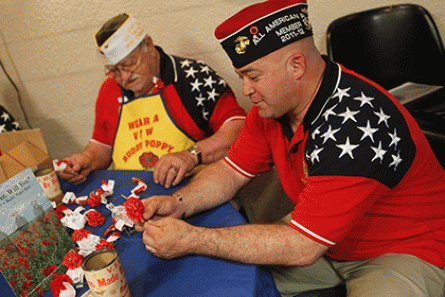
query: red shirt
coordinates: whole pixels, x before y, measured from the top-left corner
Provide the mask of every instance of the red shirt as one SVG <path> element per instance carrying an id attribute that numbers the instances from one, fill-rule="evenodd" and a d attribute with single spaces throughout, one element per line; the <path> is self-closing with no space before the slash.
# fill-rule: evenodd
<path id="1" fill-rule="evenodd" d="M 330 248 L 326 256 L 339 260 L 354 260 L 367 259 L 389 253 L 402 253 L 411 254 L 440 267 L 445 267 L 445 172 L 435 157 L 418 125 L 408 112 L 395 98 L 375 84 L 331 62 L 327 67 L 322 85 L 303 122 L 294 134 L 285 118 L 276 120 L 260 118 L 256 107 L 251 109 L 238 139 L 231 148 L 225 161 L 244 176 L 252 177 L 275 165 L 285 192 L 295 205 L 290 226 L 304 235 Z"/>
<path id="2" fill-rule="evenodd" d="M 198 61 L 170 56 L 164 53 L 161 48 L 157 47 L 161 58 L 161 72 L 160 77 L 165 85 L 160 89 L 165 100 L 168 111 L 174 120 L 184 132 L 196 141 L 208 137 L 214 133 L 227 121 L 235 119 L 244 119 L 246 114 L 237 102 L 231 89 L 212 69 L 203 63 Z M 132 93 L 121 88 L 113 78 L 107 78 L 101 86 L 96 103 L 96 114 L 92 140 L 111 146 L 113 145 L 119 118 L 122 96 L 126 96 L 132 100 Z"/>

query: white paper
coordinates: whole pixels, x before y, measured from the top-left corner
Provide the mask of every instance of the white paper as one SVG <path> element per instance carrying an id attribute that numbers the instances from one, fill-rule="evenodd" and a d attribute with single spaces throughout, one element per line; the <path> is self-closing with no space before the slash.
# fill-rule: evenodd
<path id="1" fill-rule="evenodd" d="M 401 85 L 390 90 L 389 91 L 392 95 L 398 99 L 404 105 L 417 99 L 421 98 L 438 90 L 444 87 L 440 86 L 421 84 L 408 82 Z"/>

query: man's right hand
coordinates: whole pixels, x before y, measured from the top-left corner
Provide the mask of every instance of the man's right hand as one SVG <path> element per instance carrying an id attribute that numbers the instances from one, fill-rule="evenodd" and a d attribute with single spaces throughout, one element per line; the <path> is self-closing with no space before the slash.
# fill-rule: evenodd
<path id="1" fill-rule="evenodd" d="M 92 169 L 92 161 L 91 157 L 83 153 L 75 154 L 69 157 L 64 159 L 64 161 L 67 161 L 67 165 L 65 169 L 59 172 L 59 176 L 63 179 L 73 184 L 73 185 L 77 185 L 83 183 L 86 179 Z"/>
<path id="2" fill-rule="evenodd" d="M 73 184 L 73 185 L 77 185 L 84 182 L 91 171 L 96 170 L 101 170 L 105 169 L 110 165 L 111 159 L 111 154 L 112 150 L 111 147 L 92 141 L 91 140 L 82 153 L 76 154 L 64 159 L 68 164 L 64 171 L 59 172 L 59 176 L 63 179 Z"/>

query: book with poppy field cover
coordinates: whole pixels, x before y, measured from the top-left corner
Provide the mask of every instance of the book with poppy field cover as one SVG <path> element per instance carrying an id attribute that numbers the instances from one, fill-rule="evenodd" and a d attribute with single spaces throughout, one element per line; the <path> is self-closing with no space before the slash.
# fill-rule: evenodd
<path id="1" fill-rule="evenodd" d="M 41 187 L 31 169 L 29 168 L 0 184 L 0 271 L 5 280 L 0 283 L 1 296 L 9 296 L 7 291 L 13 292 L 13 296 L 27 296 L 32 297 L 43 296 L 49 289 L 50 282 L 57 275 L 65 272 L 66 267 L 62 265 L 62 261 L 67 252 L 75 246 L 66 228 L 61 224 L 56 212 L 53 208 L 50 201 Z M 6 282 L 10 287 L 5 291 L 1 284 Z"/>

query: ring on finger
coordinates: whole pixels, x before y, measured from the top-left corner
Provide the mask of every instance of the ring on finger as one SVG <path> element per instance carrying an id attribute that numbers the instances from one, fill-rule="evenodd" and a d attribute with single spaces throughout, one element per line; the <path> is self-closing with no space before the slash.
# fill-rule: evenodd
<path id="1" fill-rule="evenodd" d="M 149 252 L 154 252 L 154 248 L 150 246 L 146 245 L 145 246 L 146 250 L 151 251 Z"/>

